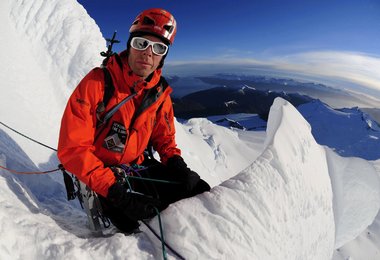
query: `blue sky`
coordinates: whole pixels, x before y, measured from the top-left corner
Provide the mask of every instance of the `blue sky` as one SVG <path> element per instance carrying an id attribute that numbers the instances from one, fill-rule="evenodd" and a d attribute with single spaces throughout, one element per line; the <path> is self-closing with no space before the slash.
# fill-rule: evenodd
<path id="1" fill-rule="evenodd" d="M 209 68 L 210 63 L 222 64 L 245 64 L 247 68 L 254 66 L 262 66 L 285 70 L 290 70 L 303 74 L 309 73 L 323 77 L 332 76 L 330 70 L 334 69 L 339 78 L 345 79 L 380 90 L 380 0 L 321 0 L 315 1 L 309 0 L 279 1 L 269 0 L 262 1 L 244 0 L 201 0 L 186 1 L 160 0 L 129 1 L 123 0 L 79 0 L 99 26 L 104 36 L 110 37 L 114 30 L 118 30 L 118 37 L 122 42 L 116 48 L 117 52 L 124 49 L 130 25 L 134 19 L 142 10 L 153 7 L 161 7 L 171 12 L 176 18 L 178 25 L 177 36 L 166 60 L 167 64 L 202 62 Z"/>
<path id="2" fill-rule="evenodd" d="M 123 48 L 128 35 L 128 30 L 131 23 L 140 11 L 152 7 L 161 7 L 173 13 L 178 23 L 178 33 L 169 57 L 173 60 L 187 60 L 225 56 L 267 58 L 272 56 L 285 55 L 290 53 L 320 50 L 351 51 L 380 55 L 380 1 L 357 0 L 327 1 L 323 0 L 315 1 L 277 1 L 269 0 L 263 1 L 241 0 L 234 1 L 228 0 L 158 1 L 154 0 L 134 1 L 117 0 L 109 1 L 79 0 L 100 27 L 104 36 L 111 35 L 116 28 L 123 45 L 119 44 L 118 48 Z"/>

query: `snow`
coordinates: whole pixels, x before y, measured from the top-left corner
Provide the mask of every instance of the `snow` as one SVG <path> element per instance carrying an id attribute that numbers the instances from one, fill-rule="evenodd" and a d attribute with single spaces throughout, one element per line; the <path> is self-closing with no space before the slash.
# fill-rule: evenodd
<path id="1" fill-rule="evenodd" d="M 196 172 L 202 172 L 205 180 L 212 186 L 217 185 L 223 181 L 235 175 L 244 169 L 252 163 L 256 157 L 260 156 L 263 140 L 254 140 L 251 136 L 251 142 L 241 140 L 238 134 L 243 131 L 232 131 L 224 127 L 216 125 L 206 119 L 197 118 L 191 119 L 182 125 L 177 123 L 176 126 L 176 136 L 178 145 L 182 150 L 182 155 L 187 163 L 188 162 Z M 253 142 L 256 146 L 251 146 Z"/>
<path id="2" fill-rule="evenodd" d="M 334 188 L 334 208 L 336 228 L 336 248 L 340 247 L 360 234 L 366 227 L 370 225 L 379 211 L 380 207 L 380 194 L 379 190 L 380 184 L 379 179 L 374 166 L 367 161 L 359 158 L 344 158 L 339 156 L 330 149 L 326 148 L 327 152 L 327 157 L 329 164 L 329 170 L 331 173 L 331 181 Z"/>
<path id="3" fill-rule="evenodd" d="M 0 103 L 4 109 L 0 111 L 1 120 L 22 132 L 52 147 L 56 147 L 61 115 L 67 99 L 78 82 L 88 71 L 90 67 L 98 66 L 101 62 L 100 50 L 104 50 L 106 46 L 105 42 L 95 21 L 89 17 L 85 9 L 74 0 L 60 1 L 46 1 L 42 0 L 30 1 L 12 1 L 6 0 L 0 2 L 1 35 L 2 62 L 0 80 L 3 84 L 2 89 L 7 91 L 7 95 L 0 95 Z M 39 147 L 26 140 L 18 141 L 22 147 L 37 164 L 46 162 L 46 158 L 52 154 L 50 150 L 42 150 L 37 153 L 33 152 Z M 18 138 L 13 133 L 9 132 L 13 137 Z M 41 131 L 45 132 L 41 135 Z"/>
<path id="4" fill-rule="evenodd" d="M 224 125 L 222 126 L 230 127 L 232 123 L 237 122 L 241 127 L 240 128 L 240 129 L 244 128 L 248 130 L 265 130 L 267 122 L 262 119 L 256 114 L 238 113 L 239 114 L 220 115 L 212 116 L 208 117 L 209 120 L 219 125 Z M 234 128 L 233 124 L 232 125 Z"/>
<path id="5" fill-rule="evenodd" d="M 379 125 L 366 114 L 356 108 L 335 110 L 317 100 L 310 103 L 304 104 L 299 106 L 299 110 L 304 117 L 313 125 L 312 133 L 321 145 L 322 144 L 334 147 L 336 152 L 344 156 L 357 156 L 369 160 L 375 160 L 380 158 L 379 140 L 380 136 Z"/>
<path id="6" fill-rule="evenodd" d="M 203 194 L 194 198 L 174 204 L 162 214 L 166 228 L 165 237 L 184 255 L 189 259 L 196 259 L 199 255 L 206 259 L 230 259 L 234 257 L 241 259 L 329 259 L 332 255 L 334 243 L 334 220 L 332 206 L 332 192 L 324 149 L 315 142 L 310 132 L 309 126 L 290 104 L 283 100 L 279 99 L 273 105 L 270 116 L 265 149 L 255 162 L 237 175 L 214 188 L 211 193 Z M 152 225 L 157 225 L 155 220 Z"/>
<path id="7" fill-rule="evenodd" d="M 327 142 L 319 144 L 314 140 L 324 136 L 322 130 L 315 132 L 303 116 L 320 121 L 317 115 L 324 109 L 308 110 L 308 116 L 302 115 L 287 101 L 277 98 L 271 108 L 266 133 L 262 131 L 247 131 L 219 126 L 204 117 L 176 123 L 178 144 L 187 163 L 213 186 L 212 191 L 173 204 L 161 214 L 166 242 L 188 259 L 349 259 L 375 259 L 379 257 L 380 231 L 380 160 L 340 156 L 331 148 L 343 143 L 339 150 L 354 154 L 353 146 L 347 144 L 352 133 L 342 128 L 337 139 L 330 138 L 333 132 L 325 131 Z M 0 32 L 3 36 L 0 46 L 3 51 L 0 78 L 2 85 L 0 121 L 52 147 L 56 146 L 61 115 L 67 98 L 81 77 L 89 70 L 102 62 L 98 52 L 105 49 L 105 43 L 95 22 L 76 1 L 6 0 L 0 3 Z M 67 202 L 61 173 L 37 175 L 15 175 L 0 168 L 0 259 L 160 259 L 162 255 L 160 243 L 144 225 L 140 234 L 125 236 L 112 227 L 104 230 L 102 236 L 96 236 L 87 227 L 87 217 L 76 201 Z M 1 126 L 0 131 L 0 164 L 21 172 L 55 168 L 58 162 L 54 152 L 29 141 Z M 331 121 L 372 130 L 370 139 L 361 139 L 362 144 L 378 150 L 379 131 L 369 117 L 360 118 L 345 111 L 330 111 Z M 158 216 L 150 221 L 150 225 L 158 232 Z M 175 259 L 169 250 L 169 259 Z"/>

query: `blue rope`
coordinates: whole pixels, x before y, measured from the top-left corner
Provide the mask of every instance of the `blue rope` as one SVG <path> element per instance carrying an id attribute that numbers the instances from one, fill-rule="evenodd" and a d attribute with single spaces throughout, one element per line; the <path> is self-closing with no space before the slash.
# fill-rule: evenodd
<path id="1" fill-rule="evenodd" d="M 167 248 L 178 258 L 182 260 L 184 260 L 186 259 L 182 256 L 175 250 L 163 240 L 164 239 L 160 237 L 163 236 L 161 222 L 160 218 L 159 217 L 160 227 L 161 236 L 157 234 L 155 230 L 148 224 L 143 220 L 142 221 L 154 235 L 154 236 L 160 240 L 163 245 Z"/>
<path id="2" fill-rule="evenodd" d="M 36 140 L 32 138 L 25 135 L 11 127 L 2 122 L 0 122 L 0 124 L 11 130 L 16 133 L 34 142 L 38 144 L 54 151 L 57 152 L 57 149 L 55 149 Z"/>
<path id="3" fill-rule="evenodd" d="M 139 172 L 140 171 L 146 170 L 148 167 L 142 166 L 135 164 L 131 166 L 125 165 L 126 164 L 121 164 L 120 167 L 124 170 L 126 179 L 130 178 L 133 179 L 138 179 L 148 181 L 165 183 L 172 184 L 181 184 L 180 182 L 164 180 L 162 179 L 158 179 L 142 177 Z M 138 176 L 134 176 L 129 173 L 134 173 Z"/>
<path id="4" fill-rule="evenodd" d="M 126 176 L 125 180 L 131 192 L 133 190 L 128 178 L 128 176 Z"/>
<path id="5" fill-rule="evenodd" d="M 127 176 L 127 178 L 136 179 L 144 180 L 148 181 L 157 182 L 165 183 L 174 184 L 181 184 L 178 182 L 170 181 L 159 179 L 148 178 L 136 176 Z"/>
<path id="6" fill-rule="evenodd" d="M 121 167 L 124 171 L 126 183 L 127 183 L 131 191 L 133 190 L 129 181 L 129 178 L 134 179 L 138 179 L 147 181 L 160 182 L 166 183 L 179 184 L 178 182 L 169 181 L 157 179 L 147 178 L 142 177 L 139 172 L 139 171 L 147 169 L 148 167 L 141 166 L 137 165 L 129 166 L 122 164 Z M 148 224 L 143 220 L 141 220 L 156 237 L 161 241 L 161 245 L 163 257 L 164 260 L 167 260 L 167 255 L 166 248 L 170 249 L 170 251 L 180 259 L 185 260 L 185 258 L 183 257 L 165 242 L 162 222 L 159 210 L 155 207 L 154 208 L 154 209 L 158 218 L 160 231 L 160 235 L 158 235 L 154 229 Z M 139 176 L 135 176 L 131 175 L 132 172 Z"/>
<path id="7" fill-rule="evenodd" d="M 163 231 L 161 219 L 160 214 L 157 208 L 155 206 L 154 208 L 157 214 L 159 222 L 160 233 L 161 237 L 161 243 L 163 256 L 164 260 L 168 259 L 167 258 L 166 250 L 165 247 L 165 243 Z"/>

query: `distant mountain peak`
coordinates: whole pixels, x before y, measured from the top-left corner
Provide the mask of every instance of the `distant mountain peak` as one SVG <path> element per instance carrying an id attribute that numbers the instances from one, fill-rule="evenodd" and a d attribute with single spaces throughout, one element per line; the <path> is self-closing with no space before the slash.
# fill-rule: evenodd
<path id="1" fill-rule="evenodd" d="M 232 101 L 228 101 L 224 103 L 226 106 L 227 107 L 239 104 L 234 100 L 230 100 Z"/>
<path id="2" fill-rule="evenodd" d="M 312 127 L 312 132 L 319 144 L 327 145 L 343 156 L 355 156 L 370 160 L 375 160 L 380 158 L 379 142 L 380 136 L 380 126 L 370 115 L 364 112 L 358 107 L 338 109 L 334 109 L 319 100 L 314 100 L 308 103 L 300 105 L 298 109 Z"/>
<path id="3" fill-rule="evenodd" d="M 268 117 L 269 110 L 275 98 L 280 97 L 284 98 L 295 106 L 309 102 L 313 99 L 310 97 L 296 93 L 289 93 L 282 91 L 259 90 L 248 85 L 237 88 L 224 85 L 223 87 L 217 87 L 192 93 L 179 99 L 174 99 L 174 109 L 176 117 L 187 119 L 193 117 L 207 117 L 213 115 L 233 114 L 240 113 L 259 114 L 264 120 Z"/>

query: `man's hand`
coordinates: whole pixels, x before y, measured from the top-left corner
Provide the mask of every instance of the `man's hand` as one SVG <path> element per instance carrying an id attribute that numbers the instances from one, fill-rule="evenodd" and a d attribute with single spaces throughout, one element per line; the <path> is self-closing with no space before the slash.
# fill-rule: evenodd
<path id="1" fill-rule="evenodd" d="M 181 156 L 176 155 L 168 159 L 167 163 L 167 167 L 171 178 L 174 180 L 178 181 L 183 185 L 184 189 L 188 192 L 192 191 L 198 183 L 200 179 L 200 176 L 195 172 L 188 168 L 186 164 Z"/>
<path id="2" fill-rule="evenodd" d="M 116 207 L 122 210 L 124 214 L 133 220 L 139 220 L 151 218 L 156 215 L 155 208 L 159 207 L 160 203 L 159 200 L 153 198 L 139 193 L 135 193 L 127 190 L 123 184 L 119 182 L 115 182 L 109 189 L 107 199 Z"/>

